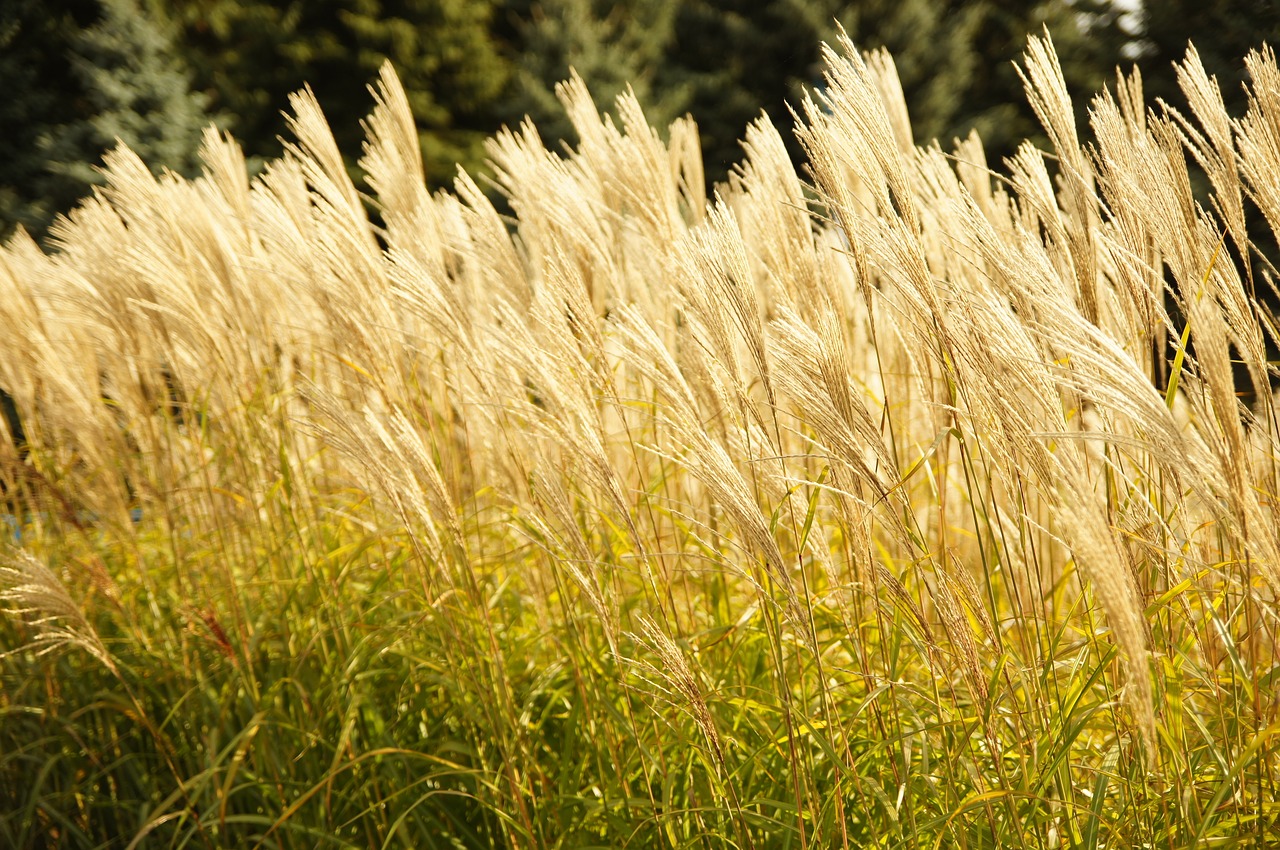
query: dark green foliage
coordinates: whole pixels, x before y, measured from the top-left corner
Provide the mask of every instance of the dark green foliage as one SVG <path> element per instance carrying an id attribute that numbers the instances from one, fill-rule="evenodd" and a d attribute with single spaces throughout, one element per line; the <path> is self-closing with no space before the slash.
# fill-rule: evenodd
<path id="1" fill-rule="evenodd" d="M 693 0 L 680 4 L 675 26 L 676 34 L 663 67 L 659 69 L 658 84 L 664 88 L 688 88 L 690 109 L 700 128 L 708 179 L 720 179 L 742 155 L 738 142 L 747 124 L 765 110 L 782 130 L 784 138 L 791 139 L 787 101 L 795 101 L 803 84 L 818 81 L 819 42 L 826 33 L 833 9 L 829 2 L 809 4 L 792 0 Z"/>
<path id="2" fill-rule="evenodd" d="M 1109 0 L 1089 0 L 1067 4 L 1058 0 L 1029 4 L 1007 0 L 988 0 L 975 4 L 972 47 L 975 58 L 961 104 L 941 139 L 946 142 L 975 128 L 984 141 L 991 162 L 1012 154 L 1021 140 L 1030 139 L 1045 147 L 1039 124 L 1026 101 L 1015 63 L 1020 66 L 1028 37 L 1049 31 L 1059 57 L 1068 89 L 1075 97 L 1078 121 L 1083 125 L 1088 97 L 1114 78 L 1114 70 L 1122 61 L 1122 50 L 1130 38 L 1123 29 L 1119 13 Z M 908 92 L 908 104 L 914 105 Z"/>
<path id="3" fill-rule="evenodd" d="M 5 93 L 0 104 L 0 202 L 0 237 L 8 234 L 17 223 L 39 233 L 58 210 L 66 207 L 79 196 L 64 182 L 51 179 L 45 168 L 48 138 L 53 129 L 72 122 L 83 108 L 84 95 L 79 77 L 67 63 L 66 56 L 77 33 L 97 17 L 98 4 L 92 0 L 54 4 L 36 0 L 12 0 L 0 6 L 0 81 Z"/>
<path id="4" fill-rule="evenodd" d="M 885 47 L 892 53 L 900 76 L 918 144 L 937 138 L 945 144 L 977 128 L 994 160 L 1012 153 L 1016 142 L 1039 133 L 1035 118 L 1025 99 L 1015 63 L 1020 61 L 1029 36 L 1049 29 L 1063 62 L 1069 87 L 1076 92 L 1096 91 L 1114 70 L 1128 36 L 1120 29 L 1119 16 L 1108 0 L 1069 4 L 1056 0 L 1031 5 L 1003 0 L 878 0 L 802 2 L 798 0 L 696 0 L 680 4 L 672 48 L 659 75 L 660 86 L 687 86 L 691 91 L 691 109 L 702 131 L 708 177 L 717 178 L 741 157 L 737 142 L 747 123 L 764 110 L 781 129 L 796 156 L 800 152 L 790 139 L 791 116 L 787 104 L 796 105 L 805 85 L 820 85 L 819 43 L 834 40 L 841 25 L 861 50 Z"/>
<path id="5" fill-rule="evenodd" d="M 48 150 L 56 172 L 91 183 L 97 176 L 86 164 L 96 159 L 95 153 L 122 142 L 151 165 L 168 167 L 188 175 L 195 167 L 201 134 L 208 121 L 203 98 L 190 92 L 190 74 L 178 53 L 168 24 L 146 13 L 135 0 L 101 0 L 102 17 L 95 25 L 74 36 L 68 61 L 80 82 L 86 107 L 84 116 L 54 131 Z"/>
<path id="6" fill-rule="evenodd" d="M 154 168 L 167 167 L 188 175 L 194 166 L 202 129 L 209 121 L 202 99 L 189 91 L 189 76 L 167 23 L 140 8 L 136 0 L 102 0 L 96 3 L 53 3 L 19 2 L 8 7 L 0 38 L 6 49 L 0 59 L 0 82 L 17 96 L 0 106 L 0 123 L 11 129 L 0 142 L 0 213 L 3 233 L 18 224 L 41 236 L 54 217 L 85 195 L 98 179 L 95 167 L 104 151 L 123 141 Z"/>
<path id="7" fill-rule="evenodd" d="M 506 82 L 508 71 L 491 36 L 492 0 L 322 0 L 282 4 L 233 0 L 161 0 L 179 20 L 201 90 L 207 92 L 216 108 L 230 116 L 229 128 L 251 157 L 271 157 L 281 153 L 278 137 L 287 134 L 281 112 L 289 94 L 309 83 L 329 118 L 340 148 L 351 162 L 359 157 L 363 138 L 359 120 L 374 106 L 367 88 L 385 60 L 391 60 L 404 84 L 421 132 L 429 180 L 438 185 L 450 182 L 458 162 L 472 168 L 480 161 L 482 141 L 499 123 L 492 109 Z"/>
<path id="8" fill-rule="evenodd" d="M 955 132 L 958 119 L 970 109 L 976 79 L 988 58 L 979 53 L 981 29 L 986 22 L 987 6 L 982 3 L 948 3 L 935 0 L 864 0 L 856 3 L 846 3 L 838 13 L 840 22 L 852 38 L 863 48 L 884 47 L 893 55 L 913 119 L 915 136 L 922 142 Z"/>
<path id="9" fill-rule="evenodd" d="M 392 832 L 416 847 L 457 847 L 443 836 L 465 839 L 469 846 L 494 846 L 498 817 L 477 802 L 481 755 L 461 742 L 477 731 L 467 726 L 458 686 L 437 674 L 441 660 L 440 633 L 427 613 L 404 619 L 414 627 L 396 623 L 383 586 L 367 587 L 366 622 L 392 626 L 374 638 L 349 633 L 333 617 L 350 613 L 306 586 L 261 607 L 246 625 L 255 634 L 253 650 L 243 650 L 236 623 L 210 605 L 198 608 L 178 596 L 163 594 L 152 600 L 156 626 L 166 645 L 136 653 L 127 630 L 103 631 L 119 658 L 119 677 L 75 654 L 42 665 L 29 653 L 0 660 L 0 844 L 4 848 L 122 847 L 142 830 L 148 839 L 138 846 L 253 847 L 267 835 L 269 847 L 381 846 L 374 834 Z M 0 648 L 19 646 L 27 637 L 8 620 L 0 620 Z M 87 754 L 73 745 L 74 740 L 110 740 L 107 750 Z M 292 806 L 299 823 L 275 823 Z"/>
<path id="10" fill-rule="evenodd" d="M 1242 85 L 1245 79 L 1244 56 L 1265 42 L 1274 47 L 1280 46 L 1280 5 L 1272 0 L 1163 0 L 1144 4 L 1141 20 L 1140 65 L 1143 72 L 1145 92 L 1152 101 L 1161 98 L 1179 107 L 1185 102 L 1178 89 L 1173 66 L 1185 57 L 1189 40 L 1193 39 L 1207 73 L 1217 77 L 1228 112 L 1238 118 L 1246 108 Z"/>
<path id="11" fill-rule="evenodd" d="M 573 131 L 555 94 L 555 85 L 569 76 L 571 67 L 582 76 L 599 107 L 606 110 L 630 85 L 644 107 L 651 124 L 662 128 L 686 109 L 687 87 L 660 79 L 661 69 L 669 60 L 676 33 L 677 4 L 667 0 L 631 0 L 604 4 L 598 0 L 542 0 L 536 3 L 509 4 L 507 21 L 517 51 L 511 58 L 517 69 L 504 111 L 512 124 L 526 114 L 534 120 L 545 140 L 554 146 L 557 141 L 572 141 Z"/>
<path id="12" fill-rule="evenodd" d="M 1030 35 L 1049 29 L 1071 91 L 1096 92 L 1131 55 L 1140 58 L 1149 95 L 1179 102 L 1172 67 L 1194 35 L 1209 73 L 1218 75 L 1231 112 L 1241 113 L 1242 55 L 1266 39 L 1280 40 L 1280 6 L 1268 0 L 1150 2 L 1136 21 L 1142 32 L 1127 33 L 1112 0 L 729 0 L 325 0 L 279 3 L 256 0 L 9 0 L 0 10 L 0 80 L 7 94 L 0 107 L 0 234 L 20 222 L 37 233 L 85 192 L 101 151 L 119 136 L 153 165 L 188 170 L 205 103 L 240 141 L 252 161 L 279 155 L 288 94 L 310 83 L 331 120 L 340 148 L 353 164 L 361 153 L 360 119 L 373 105 L 367 89 L 382 62 L 390 58 L 406 85 L 419 126 L 431 184 L 449 184 L 457 162 L 471 170 L 483 167 L 483 140 L 498 127 L 531 115 L 550 144 L 573 137 L 553 92 L 574 67 L 605 110 L 630 83 L 656 127 L 688 111 L 700 124 L 708 179 L 721 180 L 741 155 L 738 141 L 746 125 L 764 110 L 777 125 L 798 159 L 789 112 L 807 86 L 820 85 L 819 42 L 833 40 L 842 25 L 860 48 L 886 47 L 894 54 L 919 144 L 980 132 L 992 163 L 1010 154 L 1022 138 L 1042 142 L 1015 67 Z M 199 96 L 186 94 L 190 74 Z"/>

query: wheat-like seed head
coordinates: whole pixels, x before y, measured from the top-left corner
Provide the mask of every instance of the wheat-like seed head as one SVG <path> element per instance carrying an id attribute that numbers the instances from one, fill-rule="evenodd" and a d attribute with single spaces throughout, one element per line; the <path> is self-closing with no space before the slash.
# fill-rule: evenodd
<path id="1" fill-rule="evenodd" d="M 8 607 L 8 615 L 23 619 L 32 635 L 27 646 L 42 655 L 70 648 L 78 648 L 87 652 L 114 674 L 119 675 L 115 663 L 79 604 L 72 599 L 64 583 L 42 562 L 26 550 L 16 550 L 0 555 L 0 601 Z M 21 650 L 15 649 L 0 654 L 0 658 Z"/>

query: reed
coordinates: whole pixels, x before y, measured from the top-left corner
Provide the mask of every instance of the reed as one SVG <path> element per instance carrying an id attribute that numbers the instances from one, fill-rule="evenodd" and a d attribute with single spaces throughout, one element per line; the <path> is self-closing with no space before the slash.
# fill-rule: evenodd
<path id="1" fill-rule="evenodd" d="M 208 132 L 201 178 L 156 177 L 126 148 L 107 155 L 104 187 L 56 226 L 48 253 L 20 233 L 0 251 L 0 381 L 22 426 L 22 445 L 0 440 L 0 481 L 15 537 L 0 564 L 0 844 L 12 847 L 1140 847 L 1266 846 L 1280 837 L 1276 589 L 1280 586 L 1279 423 L 1270 387 L 1277 336 L 1270 245 L 1280 225 L 1280 71 L 1270 50 L 1250 55 L 1249 113 L 1233 120 L 1193 49 L 1179 70 L 1188 108 L 1146 104 L 1136 72 L 1092 100 L 1089 127 L 1078 127 L 1051 42 L 1031 40 L 1023 77 L 1053 150 L 1025 146 L 994 170 L 975 135 L 948 148 L 914 143 L 891 57 L 829 47 L 825 84 L 797 107 L 808 170 L 798 173 L 766 117 L 747 128 L 744 166 L 708 199 L 692 122 L 653 130 L 630 94 L 604 119 L 576 77 L 558 89 L 580 143 L 551 153 L 527 123 L 490 141 L 493 181 L 509 216 L 464 172 L 451 192 L 428 192 L 409 101 L 390 67 L 380 77 L 356 185 L 310 92 L 293 97 L 288 152 L 251 180 L 234 140 Z M 1209 176 L 1207 196 L 1192 188 L 1191 162 Z"/>

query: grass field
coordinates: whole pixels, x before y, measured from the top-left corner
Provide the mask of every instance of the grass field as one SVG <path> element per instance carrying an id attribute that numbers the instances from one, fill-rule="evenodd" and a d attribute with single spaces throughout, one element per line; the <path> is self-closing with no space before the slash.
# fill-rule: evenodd
<path id="1" fill-rule="evenodd" d="M 109 154 L 105 188 L 58 226 L 51 253 L 19 234 L 0 253 L 0 380 L 20 417 L 26 443 L 0 439 L 0 474 L 12 538 L 0 565 L 0 846 L 16 848 L 1262 848 L 1280 843 L 1279 426 L 1269 385 L 1276 328 L 1269 249 L 1280 226 L 1280 72 L 1271 53 L 1250 56 L 1251 110 L 1233 122 L 1193 52 L 1179 71 L 1188 100 L 1176 112 L 1144 103 L 1139 79 L 1122 77 L 1079 128 L 1050 44 L 1033 40 L 1026 57 L 1027 90 L 1053 144 L 989 169 L 979 139 L 917 148 L 890 58 L 831 50 L 825 87 L 798 108 L 810 170 L 799 175 L 767 120 L 747 130 L 745 166 L 708 199 L 693 125 L 680 121 L 658 135 L 628 97 L 606 121 L 577 80 L 560 90 L 581 139 L 573 152 L 549 153 L 529 126 L 490 143 L 504 213 L 464 174 L 450 193 L 427 193 L 414 122 L 394 73 L 384 72 L 356 186 L 311 95 L 291 100 L 293 146 L 252 181 L 234 141 L 209 133 L 201 179 L 156 178 L 126 149 Z"/>

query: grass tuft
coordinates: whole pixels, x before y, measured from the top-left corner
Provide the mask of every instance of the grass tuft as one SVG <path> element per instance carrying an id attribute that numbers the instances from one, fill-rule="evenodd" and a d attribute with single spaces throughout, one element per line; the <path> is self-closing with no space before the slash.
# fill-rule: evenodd
<path id="1" fill-rule="evenodd" d="M 1089 127 L 1078 126 L 1050 41 L 1031 41 L 1023 77 L 1053 150 L 1024 146 L 995 172 L 975 135 L 948 148 L 913 141 L 892 60 L 844 41 L 826 51 L 826 82 L 799 106 L 803 177 L 766 117 L 747 128 L 744 165 L 708 200 L 692 123 L 652 130 L 630 93 L 605 120 L 576 76 L 557 89 L 581 141 L 575 150 L 548 152 L 532 125 L 501 132 L 488 146 L 504 211 L 463 172 L 451 192 L 429 193 L 405 93 L 389 67 L 378 83 L 356 185 L 310 92 L 293 97 L 287 153 L 251 180 L 235 141 L 210 130 L 201 178 L 156 177 L 125 148 L 107 156 L 104 187 L 54 228 L 58 249 L 46 254 L 21 233 L 0 250 L 0 386 L 8 402 L 0 451 L 1 529 L 13 538 L 0 569 L 0 847 L 935 848 L 1265 847 L 1280 839 L 1276 590 L 1280 583 L 1280 425 L 1269 389 L 1277 319 L 1267 303 L 1276 259 L 1259 250 L 1280 230 L 1280 71 L 1270 50 L 1250 54 L 1249 112 L 1232 121 L 1193 49 L 1179 71 L 1189 108 L 1146 105 L 1136 73 L 1092 99 Z M 1192 189 L 1191 161 L 1209 176 L 1208 196 Z"/>

